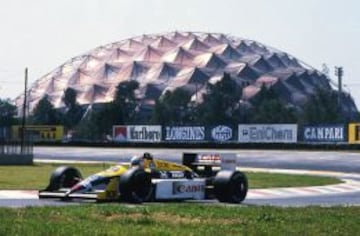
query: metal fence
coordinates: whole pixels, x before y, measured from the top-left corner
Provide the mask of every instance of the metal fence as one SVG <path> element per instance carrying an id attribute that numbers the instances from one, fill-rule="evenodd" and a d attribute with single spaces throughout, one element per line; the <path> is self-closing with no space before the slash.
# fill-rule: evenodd
<path id="1" fill-rule="evenodd" d="M 26 156 L 31 155 L 33 155 L 33 143 L 29 141 L 22 141 L 24 142 L 18 141 L 0 140 L 0 155 L 3 156 L 7 156 L 22 155 Z"/>
<path id="2" fill-rule="evenodd" d="M 29 140 L 23 141 L 14 141 L 10 140 L 0 139 L 0 165 L 29 165 L 33 164 L 33 143 L 28 141 Z"/>

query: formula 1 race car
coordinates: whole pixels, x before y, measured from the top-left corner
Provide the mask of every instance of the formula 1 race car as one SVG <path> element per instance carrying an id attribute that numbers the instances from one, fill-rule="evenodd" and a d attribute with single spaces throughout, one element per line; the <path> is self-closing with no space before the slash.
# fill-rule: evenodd
<path id="1" fill-rule="evenodd" d="M 49 184 L 47 188 L 39 191 L 39 198 L 59 198 L 64 200 L 68 200 L 76 198 L 85 199 L 92 199 L 98 201 L 119 201 L 137 203 L 156 201 L 186 200 L 191 199 L 195 200 L 212 199 L 217 199 L 221 202 L 236 203 L 240 203 L 245 199 L 248 188 L 248 182 L 244 173 L 236 170 L 236 159 L 235 155 L 227 154 L 205 154 L 183 153 L 182 164 L 161 160 L 154 159 L 150 154 L 145 153 L 143 157 L 132 160 L 131 165 L 117 165 L 83 179 L 79 170 L 73 167 L 66 166 L 58 167 L 51 175 Z"/>

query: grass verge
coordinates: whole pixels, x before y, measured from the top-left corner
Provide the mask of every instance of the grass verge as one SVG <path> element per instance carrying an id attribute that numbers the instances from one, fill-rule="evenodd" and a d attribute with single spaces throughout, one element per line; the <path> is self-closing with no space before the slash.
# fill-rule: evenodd
<path id="1" fill-rule="evenodd" d="M 253 207 L 237 207 L 221 205 L 211 205 L 191 203 L 171 203 L 161 204 L 127 205 L 115 203 L 111 204 L 101 204 L 59 207 L 31 207 L 18 209 L 0 208 L 0 235 L 358 235 L 360 228 L 358 218 L 360 211 L 360 207 L 343 207 L 323 208 L 319 207 L 297 208 Z"/>
<path id="2" fill-rule="evenodd" d="M 41 164 L 43 163 L 30 166 L 0 166 L 0 189 L 40 189 L 45 188 L 48 183 L 51 172 L 61 164 Z M 248 172 L 246 174 L 248 178 L 250 188 L 292 187 L 309 186 L 334 184 L 341 183 L 340 179 L 329 177 L 324 177 L 301 175 L 272 174 L 266 173 L 258 173 Z M 79 169 L 84 177 L 108 168 L 111 165 L 104 163 L 100 164 L 71 164 Z"/>

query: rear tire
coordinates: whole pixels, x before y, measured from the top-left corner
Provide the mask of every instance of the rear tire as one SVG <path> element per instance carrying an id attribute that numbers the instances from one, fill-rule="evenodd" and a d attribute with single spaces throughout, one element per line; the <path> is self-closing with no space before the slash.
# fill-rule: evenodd
<path id="1" fill-rule="evenodd" d="M 124 174 L 120 176 L 119 185 L 119 189 L 121 200 L 126 202 L 137 203 L 147 202 L 153 200 L 153 195 L 154 189 L 152 185 L 150 173 L 145 172 L 143 169 L 137 167 L 131 168 L 124 173 Z"/>
<path id="2" fill-rule="evenodd" d="M 52 174 L 50 178 L 49 185 L 46 189 L 46 191 L 55 191 L 60 189 L 61 188 L 70 188 L 80 181 L 82 178 L 82 176 L 79 170 L 73 167 L 63 166 L 61 166 L 56 169 Z"/>
<path id="3" fill-rule="evenodd" d="M 245 199 L 248 189 L 248 182 L 247 178 L 243 172 L 237 171 L 231 171 L 225 170 L 227 171 L 222 171 L 218 172 L 214 179 L 213 183 L 214 187 L 214 193 L 216 197 L 220 202 L 237 203 L 241 203 Z"/>

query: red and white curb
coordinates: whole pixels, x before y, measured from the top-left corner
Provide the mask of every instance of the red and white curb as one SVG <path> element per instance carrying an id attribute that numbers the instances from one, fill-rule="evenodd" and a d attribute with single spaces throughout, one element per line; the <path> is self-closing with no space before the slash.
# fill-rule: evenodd
<path id="1" fill-rule="evenodd" d="M 348 180 L 350 181 L 344 180 L 347 182 L 342 184 L 322 186 L 304 187 L 279 188 L 263 189 L 253 189 L 249 191 L 247 195 L 247 199 L 259 199 L 282 198 L 304 197 L 328 195 L 345 194 L 358 192 L 360 197 L 360 182 L 356 181 Z"/>
<path id="2" fill-rule="evenodd" d="M 34 190 L 0 190 L 0 199 L 38 199 L 38 191 Z"/>

